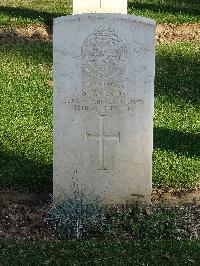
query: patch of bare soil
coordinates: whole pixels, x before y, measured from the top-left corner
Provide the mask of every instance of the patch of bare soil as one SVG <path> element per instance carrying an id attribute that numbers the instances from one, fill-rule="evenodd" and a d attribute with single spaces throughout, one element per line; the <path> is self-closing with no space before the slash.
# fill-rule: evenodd
<path id="1" fill-rule="evenodd" d="M 50 205 L 50 197 L 48 193 L 35 193 L 11 190 L 0 191 L 0 239 L 11 239 L 24 240 L 28 239 L 35 240 L 57 240 L 58 238 L 53 230 L 45 224 L 44 220 Z M 177 217 L 177 227 L 184 231 L 184 235 L 188 238 L 193 238 L 200 239 L 200 187 L 192 190 L 171 191 L 165 192 L 161 190 L 154 190 L 152 194 L 152 205 L 149 206 L 150 214 L 156 211 L 156 206 L 161 203 L 173 209 L 175 204 L 178 208 L 182 214 Z M 171 205 L 166 205 L 167 204 L 173 204 Z"/>
<path id="2" fill-rule="evenodd" d="M 22 39 L 22 40 L 37 41 L 51 41 L 52 39 L 52 32 L 51 28 L 44 25 L 39 24 L 35 24 L 35 25 L 26 26 L 13 28 L 5 28 L 1 27 L 0 30 L 0 43 L 7 43 Z"/>
<path id="3" fill-rule="evenodd" d="M 169 24 L 159 24 L 157 25 L 156 34 L 156 38 L 158 43 L 169 42 L 191 41 L 200 41 L 200 23 L 191 24 L 187 23 L 179 25 Z"/>
<path id="4" fill-rule="evenodd" d="M 158 24 L 156 31 L 156 38 L 158 43 L 168 42 L 189 41 L 200 41 L 200 23 L 186 23 L 178 25 L 170 24 Z M 21 26 L 14 28 L 6 29 L 8 28 L 0 28 L 0 43 L 7 43 L 12 42 L 16 40 L 22 39 L 31 41 L 52 41 L 52 28 L 44 25 L 38 24 L 34 24 L 36 25 Z"/>
<path id="5" fill-rule="evenodd" d="M 29 239 L 36 240 L 43 239 L 50 240 L 57 239 L 53 232 L 47 226 L 44 221 L 46 214 L 46 212 L 50 206 L 49 201 L 49 197 L 47 193 L 32 193 L 28 192 L 6 191 L 0 191 L 0 238 L 7 239 L 15 239 L 22 240 Z"/>
<path id="6" fill-rule="evenodd" d="M 186 204 L 190 204 L 199 205 L 200 207 L 200 187 L 195 187 L 197 188 L 189 189 L 172 189 L 167 191 L 160 189 L 154 189 L 152 195 L 152 202 L 155 203 L 166 203 L 174 206 L 179 205 Z"/>

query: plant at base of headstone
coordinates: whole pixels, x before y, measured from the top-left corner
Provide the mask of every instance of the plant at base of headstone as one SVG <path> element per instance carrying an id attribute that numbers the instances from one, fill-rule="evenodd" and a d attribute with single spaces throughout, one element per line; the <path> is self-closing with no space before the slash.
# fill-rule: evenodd
<path id="1" fill-rule="evenodd" d="M 118 238 L 130 239 L 141 240 L 147 239 L 145 240 L 173 239 L 177 239 L 177 235 L 176 216 L 177 214 L 174 208 L 166 205 L 153 205 L 145 206 L 147 205 L 142 205 L 136 202 L 134 205 L 120 212 L 118 212 L 115 210 L 110 211 L 108 216 L 109 222 L 109 235 Z"/>
<path id="2" fill-rule="evenodd" d="M 54 228 L 60 238 L 74 238 L 79 239 L 86 236 L 92 236 L 101 232 L 106 222 L 105 209 L 101 205 L 97 198 L 95 196 L 87 197 L 83 190 L 80 189 L 78 185 L 74 191 L 72 196 L 66 196 L 63 201 L 53 204 L 47 213 L 47 217 L 45 220 L 46 223 Z"/>

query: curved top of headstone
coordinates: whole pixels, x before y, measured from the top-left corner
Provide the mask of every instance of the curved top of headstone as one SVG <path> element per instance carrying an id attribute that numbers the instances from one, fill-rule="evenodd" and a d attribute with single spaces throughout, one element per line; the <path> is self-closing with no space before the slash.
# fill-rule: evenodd
<path id="1" fill-rule="evenodd" d="M 112 13 L 87 13 L 83 14 L 77 14 L 68 16 L 64 16 L 58 17 L 54 19 L 54 24 L 57 24 L 62 23 L 68 21 L 74 21 L 88 19 L 113 19 L 124 20 L 137 23 L 142 23 L 147 24 L 151 26 L 156 26 L 156 22 L 155 20 L 140 16 L 124 14 Z"/>

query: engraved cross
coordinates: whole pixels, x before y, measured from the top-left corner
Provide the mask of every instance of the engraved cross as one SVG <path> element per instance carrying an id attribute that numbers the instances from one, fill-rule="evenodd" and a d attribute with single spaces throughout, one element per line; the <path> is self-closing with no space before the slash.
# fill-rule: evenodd
<path id="1" fill-rule="evenodd" d="M 101 115 L 99 116 L 100 122 L 100 130 L 99 134 L 95 135 L 91 134 L 87 132 L 86 133 L 86 139 L 89 140 L 94 140 L 98 139 L 99 141 L 100 146 L 99 150 L 100 160 L 100 165 L 99 170 L 108 170 L 105 167 L 105 159 L 104 157 L 105 153 L 104 148 L 105 150 L 105 140 L 107 139 L 112 140 L 116 140 L 120 141 L 120 131 L 118 134 L 114 135 L 106 135 L 104 131 L 104 119 L 105 115 Z"/>

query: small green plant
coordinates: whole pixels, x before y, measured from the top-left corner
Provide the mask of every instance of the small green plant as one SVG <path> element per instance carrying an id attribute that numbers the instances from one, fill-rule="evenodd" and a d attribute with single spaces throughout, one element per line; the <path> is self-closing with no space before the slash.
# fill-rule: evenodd
<path id="1" fill-rule="evenodd" d="M 158 206 L 158 205 L 146 207 L 136 204 L 131 207 L 124 210 L 124 211 L 120 212 L 113 210 L 107 213 L 109 223 L 107 223 L 107 229 L 110 229 L 105 232 L 112 236 L 119 238 L 142 240 L 145 239 L 176 239 L 176 213 L 174 209 L 166 206 Z"/>
<path id="2" fill-rule="evenodd" d="M 99 201 L 94 196 L 90 197 L 86 196 L 85 192 L 77 187 L 72 195 L 72 197 L 66 196 L 64 200 L 56 204 L 51 206 L 50 210 L 48 212 L 46 220 L 47 224 L 51 224 L 61 238 L 74 238 L 74 237 L 78 239 L 85 236 L 92 235 L 92 236 L 102 231 L 102 229 L 105 223 L 105 212 Z"/>

